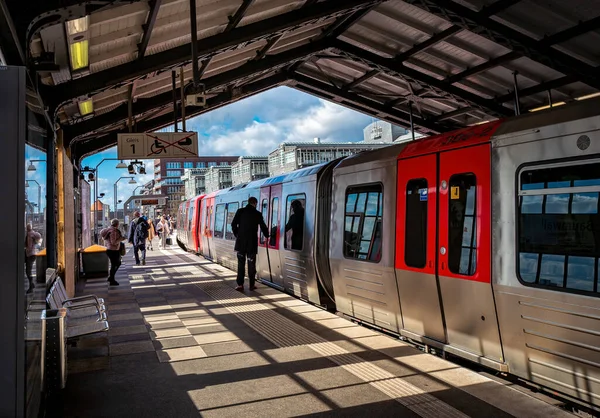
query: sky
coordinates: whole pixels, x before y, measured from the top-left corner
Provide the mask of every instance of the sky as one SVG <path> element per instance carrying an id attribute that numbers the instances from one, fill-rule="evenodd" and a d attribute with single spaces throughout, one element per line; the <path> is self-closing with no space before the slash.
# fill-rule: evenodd
<path id="1" fill-rule="evenodd" d="M 266 155 L 284 141 L 310 142 L 317 136 L 323 141 L 354 142 L 363 140 L 363 128 L 374 120 L 373 118 L 338 105 L 287 87 L 278 87 L 188 120 L 186 124 L 187 131 L 198 131 L 199 149 L 202 156 L 215 155 L 238 155 L 251 156 Z M 100 177 L 98 193 L 106 193 L 103 202 L 113 205 L 113 185 L 120 176 L 128 176 L 126 169 L 115 169 L 116 161 L 106 161 L 99 166 Z M 117 158 L 117 152 L 115 147 L 82 160 L 82 166 L 95 167 L 103 158 Z M 128 185 L 128 179 L 122 179 L 118 184 L 118 200 L 126 200 L 131 194 L 136 185 Z M 153 160 L 145 160 L 147 175 L 136 175 L 137 185 L 142 185 L 153 179 Z"/>

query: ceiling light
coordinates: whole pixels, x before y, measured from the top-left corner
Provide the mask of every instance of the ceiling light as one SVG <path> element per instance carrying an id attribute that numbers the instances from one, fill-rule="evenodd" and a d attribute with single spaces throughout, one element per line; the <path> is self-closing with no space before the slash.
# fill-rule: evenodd
<path id="1" fill-rule="evenodd" d="M 137 184 L 136 180 L 133 178 L 132 177 L 128 183 L 131 184 Z"/>
<path id="2" fill-rule="evenodd" d="M 534 112 L 544 110 L 555 107 L 561 106 L 566 104 L 563 100 L 562 102 L 558 102 L 554 103 L 551 105 L 547 105 L 539 107 L 532 109 L 529 110 L 529 112 Z"/>
<path id="3" fill-rule="evenodd" d="M 88 180 L 90 181 L 94 181 L 94 173 L 89 173 L 88 176 Z"/>
<path id="4" fill-rule="evenodd" d="M 81 116 L 84 116 L 93 113 L 94 109 L 93 107 L 93 103 L 92 99 L 90 99 L 85 101 L 79 102 L 79 112 Z"/>
<path id="5" fill-rule="evenodd" d="M 32 163 L 34 162 L 30 162 L 30 164 L 27 169 L 29 171 L 36 171 L 36 166 Z"/>
<path id="6" fill-rule="evenodd" d="M 582 96 L 575 99 L 576 100 L 584 100 L 600 96 L 600 92 L 595 92 L 597 93 L 594 93 Z"/>
<path id="7" fill-rule="evenodd" d="M 88 40 L 84 40 L 70 44 L 71 67 L 74 71 L 82 69 L 88 67 L 89 61 L 88 50 L 89 44 Z"/>
<path id="8" fill-rule="evenodd" d="M 124 163 L 122 159 L 116 166 L 117 169 L 120 169 L 127 168 L 127 164 Z"/>
<path id="9" fill-rule="evenodd" d="M 84 17 L 69 21 L 66 22 L 68 34 L 71 35 L 87 31 L 89 26 L 89 16 L 84 16 Z"/>

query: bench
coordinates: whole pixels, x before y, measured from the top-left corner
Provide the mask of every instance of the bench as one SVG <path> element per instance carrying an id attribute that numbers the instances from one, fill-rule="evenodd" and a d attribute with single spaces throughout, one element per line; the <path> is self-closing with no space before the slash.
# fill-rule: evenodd
<path id="1" fill-rule="evenodd" d="M 66 292 L 60 278 L 57 278 L 50 290 L 46 300 L 51 309 L 67 308 L 66 327 L 67 338 L 71 339 L 86 335 L 108 331 L 109 327 L 106 317 L 105 307 L 102 300 L 93 295 L 88 295 L 75 298 L 66 298 Z"/>

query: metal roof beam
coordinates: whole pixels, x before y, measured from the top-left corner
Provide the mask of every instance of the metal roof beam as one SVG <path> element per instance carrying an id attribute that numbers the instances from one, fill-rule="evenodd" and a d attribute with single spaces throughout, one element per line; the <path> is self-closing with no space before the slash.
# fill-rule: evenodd
<path id="1" fill-rule="evenodd" d="M 489 60 L 481 64 L 468 69 L 456 74 L 447 77 L 445 81 L 450 84 L 455 83 L 466 78 L 496 67 L 508 62 L 521 58 L 522 54 L 514 51 Z"/>
<path id="2" fill-rule="evenodd" d="M 443 113 L 434 117 L 430 118 L 432 121 L 436 121 L 437 122 L 449 119 L 463 115 L 473 111 L 474 109 L 471 107 L 466 107 L 462 108 L 459 108 L 453 111 Z"/>
<path id="3" fill-rule="evenodd" d="M 338 40 L 333 40 L 333 47 L 348 55 L 354 59 L 360 61 L 369 66 L 396 77 L 412 79 L 437 89 L 439 93 L 443 94 L 445 92 L 463 101 L 467 104 L 481 108 L 485 112 L 497 116 L 507 116 L 513 113 L 510 109 L 503 106 L 493 100 L 487 99 L 449 84 L 444 81 L 433 77 L 411 68 L 405 66 L 393 59 L 383 57 L 367 51 L 345 42 Z"/>
<path id="4" fill-rule="evenodd" d="M 568 75 L 543 83 L 519 90 L 519 97 L 521 98 L 549 91 L 550 90 L 559 88 L 563 86 L 577 82 L 578 80 L 577 76 L 572 75 Z M 515 96 L 513 92 L 497 97 L 497 101 L 504 103 L 504 102 L 508 102 L 513 101 Z M 600 68 L 597 69 L 600 71 Z"/>
<path id="5" fill-rule="evenodd" d="M 233 16 L 228 16 L 229 22 L 227 26 L 223 32 L 228 32 L 236 28 L 244 16 L 247 10 L 252 4 L 254 0 L 243 0 L 242 4 L 237 10 Z"/>
<path id="6" fill-rule="evenodd" d="M 337 20 L 324 30 L 321 37 L 329 37 L 336 38 L 348 29 L 359 20 L 369 13 L 373 7 L 383 2 L 383 0 L 375 1 L 368 7 L 357 10 L 351 14 L 339 17 Z M 317 7 L 320 5 L 314 5 Z"/>
<path id="7" fill-rule="evenodd" d="M 281 35 L 277 35 L 270 38 L 269 39 L 264 47 L 258 51 L 257 50 L 256 56 L 253 60 L 259 60 L 265 57 L 266 55 L 273 46 L 280 40 L 283 35 L 284 34 L 279 34 Z"/>
<path id="8" fill-rule="evenodd" d="M 396 56 L 394 60 L 401 62 L 406 60 L 412 56 L 429 48 L 443 41 L 457 33 L 463 30 L 460 26 L 451 26 L 443 31 L 416 45 L 412 48 Z"/>
<path id="9" fill-rule="evenodd" d="M 234 101 L 246 98 L 286 83 L 288 79 L 288 75 L 284 73 L 279 73 L 274 75 L 246 85 L 232 91 L 228 90 L 208 99 L 205 107 L 187 106 L 186 109 L 187 117 L 194 117 L 226 105 Z M 119 133 L 128 133 L 128 129 L 122 129 L 102 136 L 86 139 L 75 142 L 72 147 L 75 158 L 80 159 L 86 155 L 106 149 L 116 145 L 117 141 L 117 137 Z M 152 118 L 138 123 L 136 126 L 139 132 L 148 132 L 156 130 L 172 124 L 174 120 L 170 111 L 168 114 Z M 179 104 L 178 109 L 178 116 L 180 113 L 181 107 Z"/>
<path id="10" fill-rule="evenodd" d="M 522 0 L 498 0 L 491 4 L 492 5 L 485 6 L 480 10 L 479 14 L 486 16 L 490 16 L 495 15 L 507 9 L 520 2 Z"/>
<path id="11" fill-rule="evenodd" d="M 600 29 L 600 16 L 599 16 L 592 19 L 578 23 L 578 24 L 572 27 L 552 35 L 544 37 L 541 42 L 549 45 L 558 44 L 569 40 L 573 38 L 584 34 L 588 32 Z"/>
<path id="12" fill-rule="evenodd" d="M 330 86 L 317 80 L 298 73 L 294 73 L 289 76 L 303 87 L 301 88 L 310 93 L 336 102 L 342 104 L 339 100 L 352 104 L 354 108 L 363 109 L 360 111 L 374 115 L 387 115 L 390 122 L 397 124 L 410 125 L 410 116 L 408 112 L 387 106 L 381 103 L 347 91 Z M 428 131 L 436 133 L 444 132 L 453 129 L 413 115 L 414 124 L 423 128 Z"/>
<path id="13" fill-rule="evenodd" d="M 382 0 L 330 0 L 324 2 L 279 15 L 274 17 L 202 39 L 198 53 L 200 59 L 219 53 L 235 49 L 242 45 L 247 45 L 270 36 L 277 35 L 315 22 L 325 18 L 342 16 L 377 4 Z M 48 98 L 56 106 L 67 101 L 83 96 L 87 96 L 122 83 L 127 83 L 136 78 L 144 76 L 155 71 L 163 70 L 189 62 L 191 45 L 188 43 L 160 53 L 149 55 L 143 60 L 126 63 L 100 72 L 55 86 L 48 86 L 44 88 L 44 97 Z"/>
<path id="14" fill-rule="evenodd" d="M 380 74 L 380 70 L 371 70 L 373 71 L 369 71 L 362 76 L 349 83 L 342 87 L 343 90 L 347 91 L 351 90 L 361 84 Z"/>
<path id="15" fill-rule="evenodd" d="M 320 41 L 309 44 L 278 54 L 270 56 L 258 61 L 251 61 L 237 68 L 205 79 L 203 83 L 207 92 L 223 87 L 247 77 L 251 77 L 266 71 L 273 71 L 278 68 L 321 51 L 330 46 L 330 40 L 325 39 Z M 88 133 L 95 132 L 107 126 L 113 125 L 126 119 L 128 115 L 127 105 L 123 104 L 112 111 L 102 114 L 88 120 L 72 125 L 63 126 L 65 137 L 71 140 Z M 172 92 L 168 91 L 150 98 L 137 100 L 132 110 L 133 115 L 140 115 L 158 108 L 170 105 L 172 101 Z M 186 107 L 186 114 L 189 114 Z"/>
<path id="16" fill-rule="evenodd" d="M 144 58 L 147 47 L 152 33 L 161 4 L 163 0 L 150 0 L 149 4 L 150 6 L 150 10 L 148 15 L 147 22 L 142 26 L 144 31 L 143 35 L 142 40 L 138 46 L 138 59 L 141 60 Z"/>
<path id="17" fill-rule="evenodd" d="M 577 75 L 581 81 L 595 88 L 600 89 L 600 75 L 595 68 L 577 59 L 559 51 L 544 43 L 536 40 L 451 0 L 405 0 L 405 2 L 420 8 L 492 41 L 511 50 L 520 52 L 525 56 L 548 67 L 567 75 Z"/>

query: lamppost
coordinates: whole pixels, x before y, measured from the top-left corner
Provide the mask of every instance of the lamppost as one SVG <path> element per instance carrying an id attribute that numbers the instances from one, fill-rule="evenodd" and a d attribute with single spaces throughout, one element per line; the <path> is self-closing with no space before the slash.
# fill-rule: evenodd
<path id="1" fill-rule="evenodd" d="M 134 177 L 132 176 L 121 176 L 114 184 L 114 200 L 115 216 L 116 218 L 117 212 L 117 185 L 119 181 L 125 178 L 129 178 L 130 179 L 129 184 L 137 184 Z M 125 218 L 125 213 L 123 215 Z"/>
<path id="2" fill-rule="evenodd" d="M 127 164 L 123 162 L 123 160 L 116 158 L 104 158 L 94 167 L 96 168 L 91 169 L 87 166 L 79 170 L 82 172 L 89 172 L 94 174 L 89 176 L 89 180 L 94 182 L 93 194 L 96 198 L 94 204 L 96 205 L 97 199 L 98 201 L 97 194 L 98 190 L 97 189 L 97 180 L 99 177 L 99 169 L 100 165 L 107 161 L 120 161 L 116 166 L 117 169 L 124 168 L 128 168 Z M 97 226 L 95 222 L 94 227 L 94 236 L 98 235 L 97 234 Z"/>
<path id="3" fill-rule="evenodd" d="M 41 186 L 36 180 L 32 180 L 26 179 L 26 187 L 29 187 L 29 182 L 33 182 L 33 183 L 37 184 L 38 190 L 38 199 L 37 203 L 39 204 L 37 205 L 38 211 L 37 209 L 38 216 L 41 212 Z"/>

